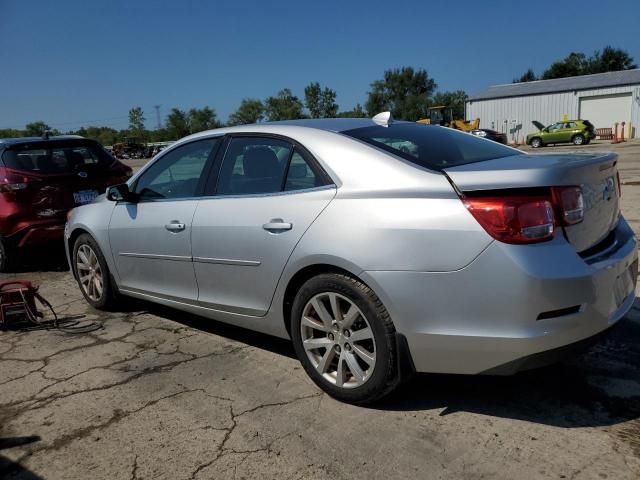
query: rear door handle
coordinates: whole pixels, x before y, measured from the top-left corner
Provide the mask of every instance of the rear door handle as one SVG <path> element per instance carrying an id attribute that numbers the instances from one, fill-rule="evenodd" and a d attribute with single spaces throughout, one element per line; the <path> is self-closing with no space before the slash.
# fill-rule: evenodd
<path id="1" fill-rule="evenodd" d="M 281 218 L 271 219 L 268 223 L 266 223 L 262 226 L 264 230 L 274 233 L 280 232 L 287 231 L 292 229 L 292 223 L 284 222 Z"/>
<path id="2" fill-rule="evenodd" d="M 166 229 L 171 232 L 179 232 L 185 230 L 186 226 L 184 223 L 181 223 L 175 219 L 168 224 L 165 225 L 165 229 Z"/>

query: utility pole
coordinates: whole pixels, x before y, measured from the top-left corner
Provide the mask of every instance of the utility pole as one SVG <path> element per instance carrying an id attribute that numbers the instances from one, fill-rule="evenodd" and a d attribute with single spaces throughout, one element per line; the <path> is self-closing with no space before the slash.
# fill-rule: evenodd
<path id="1" fill-rule="evenodd" d="M 157 124 L 157 128 L 158 130 L 162 128 L 161 118 L 160 113 L 160 109 L 161 105 L 154 105 L 154 107 L 152 107 L 156 110 Z"/>

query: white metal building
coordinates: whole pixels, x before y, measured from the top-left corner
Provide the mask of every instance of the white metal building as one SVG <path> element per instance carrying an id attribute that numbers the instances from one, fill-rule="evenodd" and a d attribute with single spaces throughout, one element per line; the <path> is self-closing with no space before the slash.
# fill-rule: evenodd
<path id="1" fill-rule="evenodd" d="M 480 127 L 509 133 L 509 141 L 522 141 L 523 137 L 538 130 L 531 122 L 535 119 L 546 126 L 562 120 L 577 119 L 588 119 L 598 128 L 613 127 L 615 122 L 625 122 L 625 137 L 640 138 L 640 69 L 636 69 L 575 77 L 491 86 L 486 90 L 468 98 L 465 107 L 466 120 L 480 119 Z"/>

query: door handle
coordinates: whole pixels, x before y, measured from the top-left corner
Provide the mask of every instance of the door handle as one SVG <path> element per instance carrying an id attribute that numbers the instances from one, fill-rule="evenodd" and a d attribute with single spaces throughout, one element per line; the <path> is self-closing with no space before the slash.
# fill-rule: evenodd
<path id="1" fill-rule="evenodd" d="M 279 218 L 275 218 L 266 223 L 262 227 L 263 229 L 272 233 L 287 231 L 292 229 L 292 224 L 284 221 Z"/>
<path id="2" fill-rule="evenodd" d="M 165 229 L 166 229 L 171 232 L 177 232 L 185 230 L 186 226 L 184 223 L 180 223 L 179 221 L 175 220 L 174 220 L 170 222 L 171 223 L 165 225 Z"/>

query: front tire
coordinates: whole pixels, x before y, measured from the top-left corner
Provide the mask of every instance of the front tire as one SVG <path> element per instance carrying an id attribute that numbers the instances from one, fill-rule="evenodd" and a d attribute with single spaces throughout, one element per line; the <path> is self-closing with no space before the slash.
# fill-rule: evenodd
<path id="1" fill-rule="evenodd" d="M 83 234 L 79 236 L 74 245 L 73 252 L 73 267 L 77 282 L 86 301 L 95 308 L 103 310 L 107 310 L 114 307 L 116 298 L 116 293 L 107 264 L 101 251 L 94 239 L 88 234 Z"/>
<path id="2" fill-rule="evenodd" d="M 530 144 L 532 148 L 539 148 L 543 146 L 543 144 L 541 139 L 536 137 L 531 140 Z"/>
<path id="3" fill-rule="evenodd" d="M 585 144 L 585 137 L 579 133 L 572 138 L 573 145 L 579 146 Z"/>
<path id="4" fill-rule="evenodd" d="M 342 401 L 358 404 L 370 403 L 386 395 L 398 385 L 400 377 L 398 369 L 395 329 L 386 308 L 370 288 L 358 280 L 344 274 L 322 274 L 308 280 L 299 290 L 293 303 L 291 319 L 291 333 L 295 351 L 306 372 L 316 384 L 328 394 Z"/>

